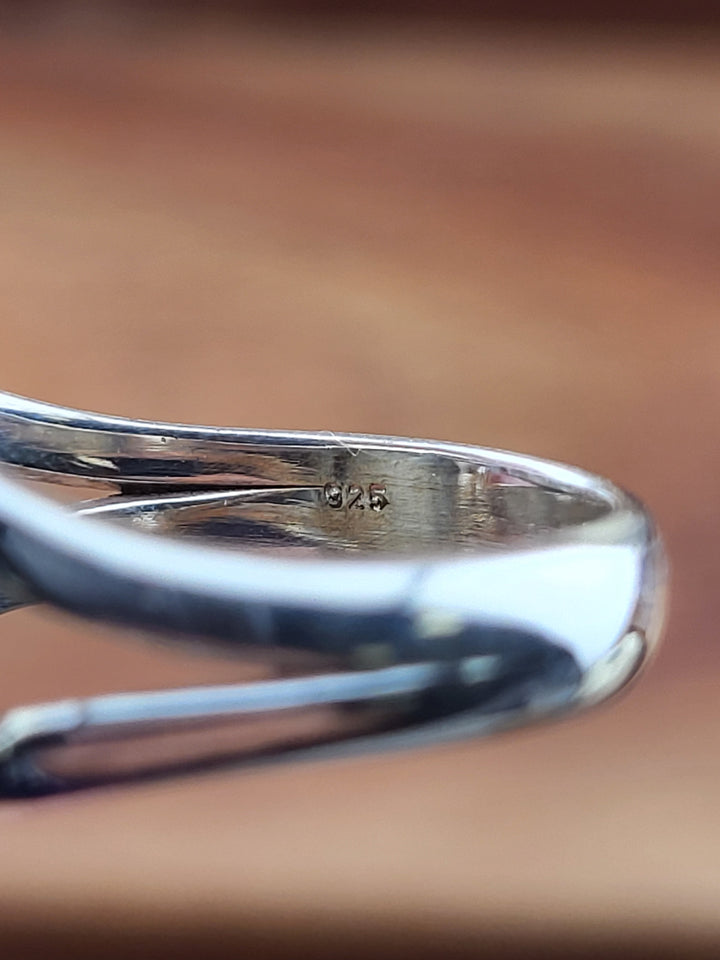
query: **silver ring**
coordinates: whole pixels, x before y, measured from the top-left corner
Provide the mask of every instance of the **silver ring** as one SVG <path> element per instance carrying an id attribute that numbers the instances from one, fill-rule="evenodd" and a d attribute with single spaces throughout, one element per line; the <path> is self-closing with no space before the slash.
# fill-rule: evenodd
<path id="1" fill-rule="evenodd" d="M 636 499 L 604 479 L 562 464 L 480 447 L 405 438 L 201 427 L 138 421 L 85 413 L 0 392 L 0 613 L 32 602 L 47 602 L 85 617 L 141 628 L 171 642 L 182 640 L 265 665 L 273 678 L 254 683 L 104 696 L 13 708 L 0 720 L 0 789 L 17 794 L 49 791 L 170 770 L 188 770 L 229 757 L 258 761 L 446 740 L 504 729 L 594 704 L 620 689 L 637 671 L 657 640 L 663 612 L 665 564 L 661 541 L 647 512 Z M 64 508 L 32 490 L 22 480 L 53 481 L 106 490 L 106 497 Z"/>

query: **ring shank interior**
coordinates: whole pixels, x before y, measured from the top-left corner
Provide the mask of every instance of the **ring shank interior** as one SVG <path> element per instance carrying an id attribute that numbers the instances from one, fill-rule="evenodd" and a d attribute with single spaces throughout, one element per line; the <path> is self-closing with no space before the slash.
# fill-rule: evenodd
<path id="1" fill-rule="evenodd" d="M 418 440 L 323 433 L 289 433 L 176 426 L 125 420 L 75 411 L 0 394 L 0 458 L 32 479 L 113 487 L 134 498 L 136 505 L 107 511 L 148 531 L 233 540 L 242 546 L 277 545 L 307 549 L 417 554 L 466 551 L 496 545 L 529 543 L 561 531 L 576 538 L 585 526 L 617 514 L 622 499 L 617 490 L 578 470 L 492 450 Z M 160 493 L 179 497 L 160 509 L 157 498 Z M 183 489 L 209 494 L 205 501 L 196 496 L 182 500 Z M 235 491 L 223 499 L 222 491 Z"/>

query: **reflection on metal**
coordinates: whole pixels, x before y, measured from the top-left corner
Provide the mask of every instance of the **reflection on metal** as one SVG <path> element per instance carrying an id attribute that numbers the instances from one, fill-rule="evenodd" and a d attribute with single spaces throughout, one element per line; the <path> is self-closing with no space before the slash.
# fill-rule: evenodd
<path id="1" fill-rule="evenodd" d="M 646 645 L 642 630 L 630 630 L 602 657 L 598 658 L 586 672 L 579 693 L 580 698 L 588 705 L 601 702 L 623 686 L 632 678 L 642 664 L 646 654 Z"/>

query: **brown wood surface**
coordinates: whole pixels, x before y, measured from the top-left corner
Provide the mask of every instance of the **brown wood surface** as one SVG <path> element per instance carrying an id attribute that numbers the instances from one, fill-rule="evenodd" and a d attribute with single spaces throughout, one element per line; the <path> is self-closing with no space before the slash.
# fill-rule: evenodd
<path id="1" fill-rule="evenodd" d="M 652 950 L 654 956 L 717 955 L 720 945 L 720 588 L 720 207 L 720 44 L 708 37 L 473 32 L 325 31 L 235 27 L 173 34 L 6 36 L 0 44 L 0 382 L 5 390 L 129 416 L 257 426 L 398 433 L 484 443 L 575 462 L 612 477 L 641 495 L 657 513 L 674 564 L 672 604 L 665 646 L 649 672 L 625 697 L 578 719 L 489 740 L 405 754 L 201 777 L 0 806 L 0 941 L 6 956 L 318 956 L 494 955 L 496 950 Z M 10 615 L 2 624 L 0 709 L 25 700 L 233 677 L 231 665 L 146 648 L 123 636 L 41 610 Z"/>

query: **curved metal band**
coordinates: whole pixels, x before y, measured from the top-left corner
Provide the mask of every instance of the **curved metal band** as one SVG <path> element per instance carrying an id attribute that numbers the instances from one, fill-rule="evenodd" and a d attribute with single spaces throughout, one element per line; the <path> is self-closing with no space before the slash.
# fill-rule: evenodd
<path id="1" fill-rule="evenodd" d="M 70 707 L 21 708 L 0 725 L 0 752 L 5 734 L 6 768 L 19 784 L 28 774 L 26 748 L 50 737 L 67 740 L 176 722 L 330 703 L 383 706 L 341 734 L 366 734 L 427 739 L 504 726 L 597 700 L 617 689 L 634 673 L 658 633 L 665 561 L 653 524 L 639 503 L 610 483 L 574 468 L 495 450 L 422 440 L 322 433 L 282 433 L 160 424 L 87 414 L 0 393 L 0 458 L 17 477 L 115 487 L 118 495 L 71 512 L 30 491 L 7 471 L 0 476 L 0 586 L 7 609 L 38 598 L 87 616 L 188 638 L 259 658 L 301 676 L 260 685 L 105 698 Z M 207 543 L 231 541 L 233 551 Z"/>

